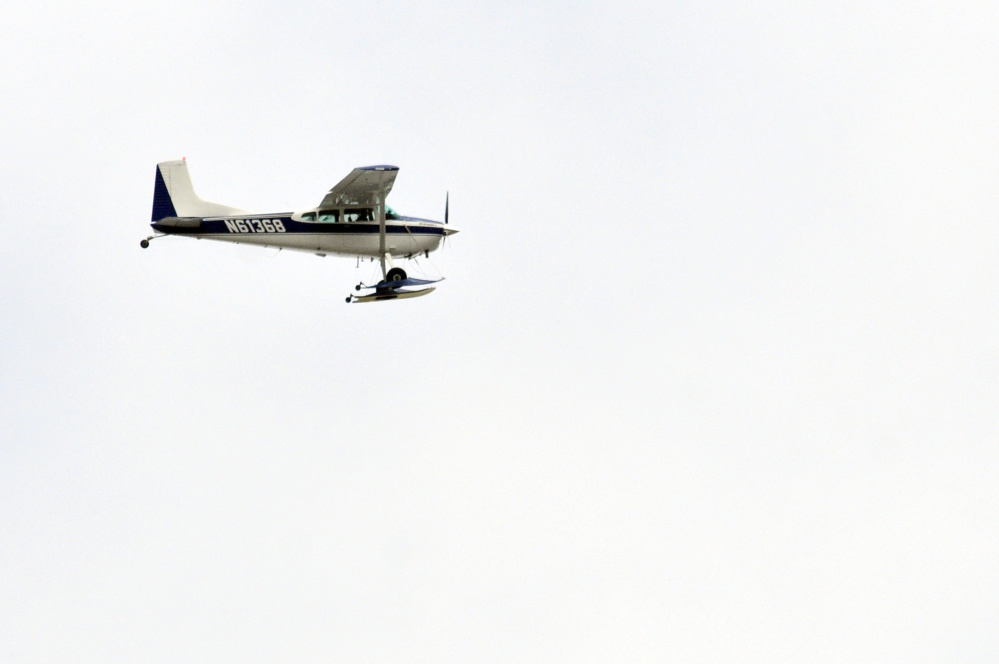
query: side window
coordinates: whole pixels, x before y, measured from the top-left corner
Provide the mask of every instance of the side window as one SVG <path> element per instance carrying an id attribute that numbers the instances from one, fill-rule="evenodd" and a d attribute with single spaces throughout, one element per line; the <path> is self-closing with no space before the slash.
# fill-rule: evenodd
<path id="1" fill-rule="evenodd" d="M 303 221 L 315 221 L 316 216 L 314 212 L 306 212 L 308 213 L 303 213 L 301 217 Z"/>
<path id="2" fill-rule="evenodd" d="M 370 221 L 374 221 L 374 211 L 370 208 L 356 208 L 354 209 L 347 209 L 344 213 L 344 220 L 348 222 Z"/>
<path id="3" fill-rule="evenodd" d="M 318 214 L 318 221 L 325 223 L 337 223 L 339 220 L 339 210 L 320 210 Z"/>

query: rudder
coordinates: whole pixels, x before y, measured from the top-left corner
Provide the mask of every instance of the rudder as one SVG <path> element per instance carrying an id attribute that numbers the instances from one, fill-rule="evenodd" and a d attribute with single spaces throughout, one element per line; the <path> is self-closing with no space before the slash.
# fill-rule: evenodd
<path id="1" fill-rule="evenodd" d="M 159 165 L 158 164 L 155 177 L 154 195 L 151 221 L 155 222 L 167 217 L 178 217 L 177 212 L 174 206 L 168 189 L 165 182 Z"/>

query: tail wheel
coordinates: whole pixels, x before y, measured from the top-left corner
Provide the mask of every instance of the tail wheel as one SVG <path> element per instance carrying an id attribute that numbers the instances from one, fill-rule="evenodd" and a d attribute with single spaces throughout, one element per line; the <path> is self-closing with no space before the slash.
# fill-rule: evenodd
<path id="1" fill-rule="evenodd" d="M 401 268 L 396 267 L 389 270 L 386 275 L 386 281 L 400 281 L 406 279 L 407 275 L 405 271 Z"/>

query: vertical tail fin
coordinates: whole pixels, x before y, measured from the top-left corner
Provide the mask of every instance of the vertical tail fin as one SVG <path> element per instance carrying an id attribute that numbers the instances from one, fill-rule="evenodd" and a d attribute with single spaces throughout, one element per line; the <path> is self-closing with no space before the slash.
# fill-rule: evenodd
<path id="1" fill-rule="evenodd" d="M 244 214 L 244 210 L 202 200 L 194 191 L 185 160 L 176 160 L 157 164 L 152 213 L 152 222 L 168 217 L 195 217 L 220 216 Z"/>
<path id="2" fill-rule="evenodd" d="M 174 206 L 167 186 L 162 173 L 162 166 L 165 164 L 158 164 L 155 179 L 153 204 L 151 221 L 155 222 L 166 217 L 178 217 L 177 212 Z"/>

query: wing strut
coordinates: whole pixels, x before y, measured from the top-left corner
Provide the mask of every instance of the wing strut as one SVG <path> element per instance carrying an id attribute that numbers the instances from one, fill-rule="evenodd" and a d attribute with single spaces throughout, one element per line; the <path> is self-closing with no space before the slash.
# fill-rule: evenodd
<path id="1" fill-rule="evenodd" d="M 387 279 L 386 254 L 386 225 L 385 202 L 386 197 L 384 187 L 381 187 L 378 193 L 378 202 L 376 208 L 376 212 L 378 216 L 379 232 L 379 256 L 383 279 Z"/>

